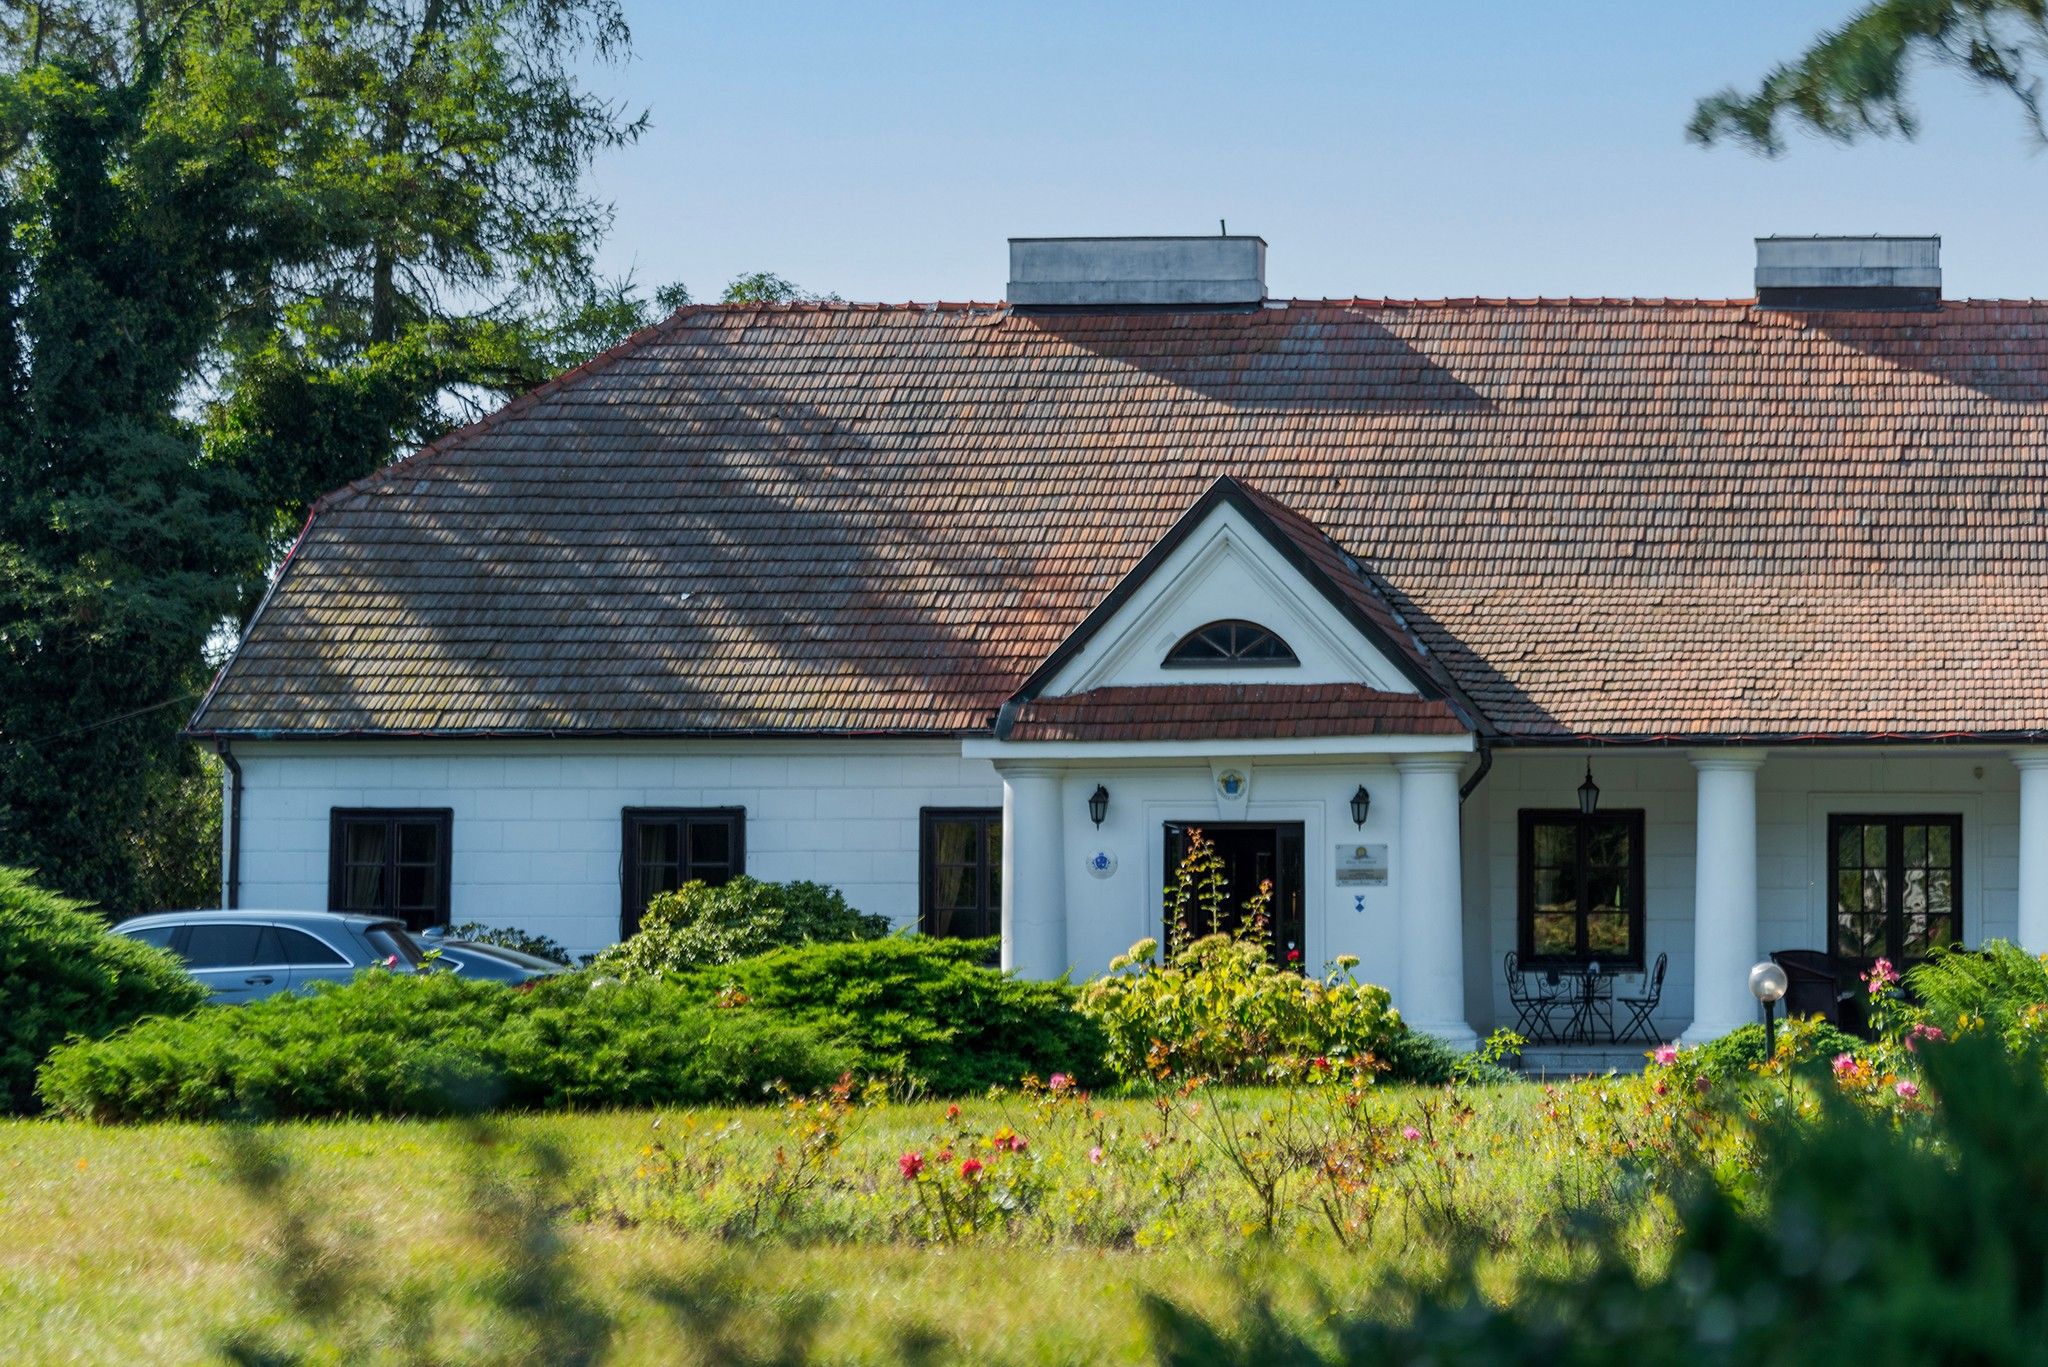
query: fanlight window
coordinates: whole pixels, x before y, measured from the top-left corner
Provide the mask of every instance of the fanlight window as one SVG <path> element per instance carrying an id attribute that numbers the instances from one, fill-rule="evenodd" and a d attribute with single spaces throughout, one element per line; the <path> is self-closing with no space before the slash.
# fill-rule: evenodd
<path id="1" fill-rule="evenodd" d="M 1238 664 L 1286 666 L 1299 664 L 1298 658 L 1285 641 L 1267 629 L 1253 622 L 1232 619 L 1210 623 L 1186 635 L 1169 651 L 1163 663 L 1167 666 L 1210 667 Z"/>

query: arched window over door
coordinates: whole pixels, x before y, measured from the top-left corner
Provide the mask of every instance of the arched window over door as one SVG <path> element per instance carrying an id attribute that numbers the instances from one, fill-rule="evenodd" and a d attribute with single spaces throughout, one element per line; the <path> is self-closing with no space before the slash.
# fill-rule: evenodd
<path id="1" fill-rule="evenodd" d="M 1211 667 L 1237 665 L 1291 666 L 1300 664 L 1298 658 L 1288 644 L 1276 634 L 1261 625 L 1243 619 L 1227 619 L 1209 623 L 1187 634 L 1167 654 L 1162 665 L 1169 667 Z"/>

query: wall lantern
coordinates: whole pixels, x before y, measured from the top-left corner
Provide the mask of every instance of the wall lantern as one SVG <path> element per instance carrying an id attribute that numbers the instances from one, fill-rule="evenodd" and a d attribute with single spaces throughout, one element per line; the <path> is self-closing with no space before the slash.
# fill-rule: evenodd
<path id="1" fill-rule="evenodd" d="M 1583 816 L 1592 816 L 1596 810 L 1600 791 L 1591 774 L 1590 761 L 1588 758 L 1585 779 L 1577 790 L 1580 810 Z"/>
<path id="2" fill-rule="evenodd" d="M 1784 969 L 1774 962 L 1766 961 L 1757 964 L 1750 970 L 1748 980 L 1749 990 L 1764 1007 L 1766 1032 L 1766 1060 L 1775 1055 L 1774 1027 L 1775 1006 L 1788 991 L 1788 977 Z"/>
<path id="3" fill-rule="evenodd" d="M 1095 826 L 1099 829 L 1106 816 L 1109 802 L 1109 793 L 1106 786 L 1099 784 L 1088 800 L 1088 812 Z"/>
<path id="4" fill-rule="evenodd" d="M 1350 799 L 1350 810 L 1356 824 L 1361 830 L 1369 815 L 1371 800 L 1368 790 L 1361 784 Z"/>

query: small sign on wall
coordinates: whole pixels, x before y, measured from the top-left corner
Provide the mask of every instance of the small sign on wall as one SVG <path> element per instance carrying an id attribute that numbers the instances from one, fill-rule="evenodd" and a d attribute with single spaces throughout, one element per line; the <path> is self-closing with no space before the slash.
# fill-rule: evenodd
<path id="1" fill-rule="evenodd" d="M 1388 882 L 1388 846 L 1384 844 L 1362 844 L 1340 843 L 1335 848 L 1336 882 L 1341 885 L 1385 886 Z"/>

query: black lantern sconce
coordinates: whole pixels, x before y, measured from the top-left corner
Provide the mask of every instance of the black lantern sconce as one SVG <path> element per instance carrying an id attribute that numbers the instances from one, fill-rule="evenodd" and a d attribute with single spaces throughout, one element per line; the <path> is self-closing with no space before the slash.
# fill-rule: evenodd
<path id="1" fill-rule="evenodd" d="M 1371 796 L 1367 789 L 1361 784 L 1350 799 L 1350 810 L 1357 828 L 1362 828 L 1368 817 L 1371 804 Z"/>
<path id="2" fill-rule="evenodd" d="M 1099 784 L 1088 800 L 1088 812 L 1095 826 L 1099 829 L 1106 816 L 1109 802 L 1109 793 L 1106 786 Z"/>
<path id="3" fill-rule="evenodd" d="M 1600 791 L 1591 774 L 1590 759 L 1588 759 L 1585 779 L 1577 790 L 1581 815 L 1589 817 L 1595 813 Z"/>

